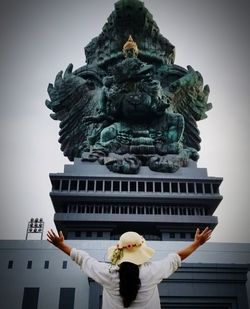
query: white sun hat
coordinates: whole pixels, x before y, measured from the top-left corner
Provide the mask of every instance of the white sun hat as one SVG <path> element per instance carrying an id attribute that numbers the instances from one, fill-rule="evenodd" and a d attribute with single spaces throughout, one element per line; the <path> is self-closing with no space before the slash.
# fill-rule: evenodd
<path id="1" fill-rule="evenodd" d="M 142 236 L 135 232 L 130 231 L 121 235 L 119 241 L 116 246 L 113 246 L 108 249 L 108 259 L 114 264 L 118 265 L 124 262 L 130 262 L 137 265 L 140 265 L 150 260 L 153 255 L 155 250 L 147 246 L 145 239 Z"/>

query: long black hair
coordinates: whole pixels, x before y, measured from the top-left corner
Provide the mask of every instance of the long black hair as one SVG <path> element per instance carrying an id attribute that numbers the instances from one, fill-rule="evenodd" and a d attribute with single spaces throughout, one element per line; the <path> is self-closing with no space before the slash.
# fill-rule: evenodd
<path id="1" fill-rule="evenodd" d="M 128 262 L 124 262 L 120 264 L 119 272 L 120 282 L 119 286 L 120 290 L 120 294 L 122 298 L 124 307 L 127 309 L 136 298 L 139 289 L 141 285 L 141 282 L 139 276 L 139 266 L 135 264 Z"/>

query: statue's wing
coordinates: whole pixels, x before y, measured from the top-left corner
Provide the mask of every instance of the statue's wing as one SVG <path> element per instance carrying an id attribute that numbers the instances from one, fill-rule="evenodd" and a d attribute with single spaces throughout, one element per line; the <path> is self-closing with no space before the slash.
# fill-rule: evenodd
<path id="1" fill-rule="evenodd" d="M 207 102 L 210 90 L 208 85 L 203 86 L 203 79 L 201 75 L 198 71 L 194 71 L 192 67 L 188 65 L 187 70 L 178 66 L 174 65 L 166 69 L 162 69 L 161 81 L 163 88 L 168 94 L 170 97 L 171 107 L 172 111 L 183 115 L 185 122 L 185 128 L 183 136 L 183 141 L 184 147 L 190 147 L 199 151 L 201 142 L 200 133 L 197 125 L 197 121 L 207 118 L 206 112 L 212 108 L 212 104 Z"/>
<path id="2" fill-rule="evenodd" d="M 88 70 L 82 70 L 81 73 L 72 72 L 73 66 L 71 63 L 66 69 L 64 75 L 62 71 L 58 73 L 55 79 L 54 85 L 49 84 L 48 89 L 50 100 L 46 100 L 46 106 L 55 113 L 50 115 L 52 119 L 60 121 L 59 141 L 61 145 L 61 149 L 65 155 L 72 161 L 76 157 L 81 157 L 82 152 L 87 151 L 89 147 L 87 138 L 92 128 L 92 124 L 88 124 L 84 121 L 84 117 L 89 116 L 93 116 L 96 112 L 98 97 L 101 87 L 101 81 L 93 72 L 93 74 Z"/>

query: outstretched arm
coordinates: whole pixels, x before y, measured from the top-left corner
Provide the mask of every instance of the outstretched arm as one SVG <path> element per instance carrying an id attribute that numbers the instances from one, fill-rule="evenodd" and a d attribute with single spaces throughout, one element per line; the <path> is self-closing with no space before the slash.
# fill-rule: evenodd
<path id="1" fill-rule="evenodd" d="M 197 228 L 194 240 L 192 244 L 191 244 L 185 248 L 177 252 L 177 253 L 180 257 L 182 261 L 183 260 L 186 258 L 202 245 L 208 240 L 209 240 L 211 236 L 212 230 L 207 227 L 202 231 L 201 233 L 199 228 Z"/>
<path id="2" fill-rule="evenodd" d="M 70 253 L 72 249 L 71 247 L 64 243 L 64 236 L 61 230 L 59 233 L 59 237 L 52 229 L 47 232 L 47 241 L 48 241 L 61 250 L 65 253 L 70 256 Z"/>

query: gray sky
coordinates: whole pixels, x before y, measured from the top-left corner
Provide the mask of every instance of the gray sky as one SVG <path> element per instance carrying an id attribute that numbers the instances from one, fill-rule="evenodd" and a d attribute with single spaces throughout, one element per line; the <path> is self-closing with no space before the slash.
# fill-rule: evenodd
<path id="1" fill-rule="evenodd" d="M 98 35 L 113 9 L 114 0 L 93 1 L 75 0 L 71 1 L 59 0 L 27 0 L 23 1 L 13 0 L 4 0 L 0 6 L 0 29 L 1 47 L 0 62 L 1 72 L 0 95 L 0 137 L 1 149 L 0 172 L 1 181 L 0 192 L 0 239 L 24 239 L 28 220 L 32 217 L 42 217 L 46 221 L 45 229 L 54 227 L 53 218 L 54 211 L 49 196 L 51 185 L 49 179 L 49 172 L 62 172 L 64 164 L 69 163 L 63 156 L 58 143 L 58 123 L 50 119 L 48 110 L 43 102 L 48 98 L 47 91 L 48 83 L 53 82 L 57 72 L 66 68 L 69 63 L 73 63 L 75 69 L 85 64 L 84 48 L 94 36 Z M 250 28 L 249 21 L 250 6 L 248 0 L 240 0 L 231 2 L 227 0 L 210 1 L 202 0 L 144 0 L 145 5 L 152 14 L 162 33 L 176 48 L 176 64 L 185 67 L 190 64 L 203 75 L 204 80 L 210 87 L 210 100 L 213 104 L 213 109 L 209 112 L 206 120 L 199 122 L 199 128 L 201 132 L 202 142 L 198 167 L 207 167 L 209 176 L 224 177 L 220 190 L 224 198 L 215 213 L 218 217 L 219 223 L 214 232 L 212 241 L 241 242 L 250 242 L 250 234 L 249 223 L 250 213 L 248 180 L 249 176 L 249 142 L 250 126 L 249 93 L 250 68 L 249 53 L 250 41 L 248 32 Z"/>

